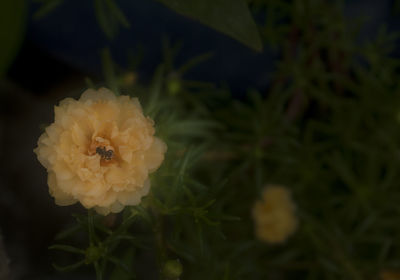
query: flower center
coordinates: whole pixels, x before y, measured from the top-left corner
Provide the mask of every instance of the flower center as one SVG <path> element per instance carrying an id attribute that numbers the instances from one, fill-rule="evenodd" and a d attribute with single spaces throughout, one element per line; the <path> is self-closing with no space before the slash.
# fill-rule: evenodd
<path id="1" fill-rule="evenodd" d="M 88 150 L 88 154 L 91 155 L 98 154 L 101 158 L 100 164 L 103 165 L 107 165 L 111 163 L 115 162 L 116 156 L 114 147 L 112 146 L 110 141 L 109 140 L 99 136 L 95 136 L 97 137 L 94 137 L 90 145 Z"/>
<path id="2" fill-rule="evenodd" d="M 103 159 L 108 161 L 112 159 L 114 153 L 113 150 L 107 150 L 105 146 L 101 147 L 100 146 L 96 148 L 96 153 L 100 155 L 102 159 Z"/>

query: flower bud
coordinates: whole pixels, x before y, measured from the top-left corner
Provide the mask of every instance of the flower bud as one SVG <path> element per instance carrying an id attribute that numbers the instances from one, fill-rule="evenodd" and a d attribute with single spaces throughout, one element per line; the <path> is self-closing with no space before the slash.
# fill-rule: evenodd
<path id="1" fill-rule="evenodd" d="M 96 262 L 101 257 L 102 253 L 102 249 L 98 247 L 94 246 L 91 246 L 87 248 L 85 252 L 85 263 L 88 264 Z"/>
<path id="2" fill-rule="evenodd" d="M 172 279 L 171 280 L 175 279 L 179 279 L 179 278 L 183 271 L 183 269 L 182 265 L 179 260 L 168 260 L 164 265 L 163 272 L 164 276 L 168 279 Z"/>
<path id="3" fill-rule="evenodd" d="M 269 185 L 263 190 L 262 199 L 256 202 L 253 207 L 253 215 L 255 226 L 255 232 L 258 239 L 271 244 L 283 243 L 290 235 L 294 233 L 298 225 L 298 220 L 296 214 L 296 205 L 292 199 L 290 191 L 286 187 L 275 185 Z"/>
<path id="4" fill-rule="evenodd" d="M 169 94 L 173 96 L 177 95 L 181 90 L 182 88 L 181 82 L 178 77 L 173 77 L 168 81 L 167 85 L 167 89 Z"/>

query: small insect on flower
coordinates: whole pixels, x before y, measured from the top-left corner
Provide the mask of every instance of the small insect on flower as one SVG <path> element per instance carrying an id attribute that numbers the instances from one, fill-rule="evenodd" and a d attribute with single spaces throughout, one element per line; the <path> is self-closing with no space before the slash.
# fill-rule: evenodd
<path id="1" fill-rule="evenodd" d="M 289 190 L 282 186 L 271 185 L 265 187 L 262 194 L 262 200 L 258 201 L 254 204 L 252 213 L 255 225 L 255 233 L 257 238 L 262 241 L 269 243 L 282 243 L 297 229 L 298 221 L 295 212 L 295 205 L 292 200 Z"/>
<path id="2" fill-rule="evenodd" d="M 100 155 L 102 159 L 109 160 L 111 160 L 113 156 L 113 150 L 106 150 L 106 147 L 102 146 L 104 147 L 97 147 L 96 149 L 96 153 Z"/>
<path id="3" fill-rule="evenodd" d="M 42 165 L 47 169 L 49 190 L 57 205 L 70 205 L 79 201 L 85 208 L 93 208 L 104 216 L 110 212 L 119 212 L 127 205 L 136 205 L 140 203 L 142 197 L 148 193 L 150 188 L 149 174 L 157 170 L 163 161 L 167 146 L 162 140 L 154 136 L 155 131 L 153 120 L 144 116 L 138 99 L 127 96 L 115 96 L 109 89 L 102 88 L 96 91 L 91 89 L 85 91 L 79 100 L 68 98 L 61 101 L 59 105 L 54 107 L 55 115 L 55 120 L 39 138 L 37 147 L 34 151 Z"/>

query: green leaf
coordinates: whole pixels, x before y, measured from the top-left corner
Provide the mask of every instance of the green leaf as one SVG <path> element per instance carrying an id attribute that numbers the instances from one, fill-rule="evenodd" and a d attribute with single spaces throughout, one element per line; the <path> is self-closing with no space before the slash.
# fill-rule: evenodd
<path id="1" fill-rule="evenodd" d="M 103 280 L 103 271 L 101 267 L 98 262 L 95 262 L 94 264 L 96 275 L 96 279 L 99 280 Z"/>
<path id="2" fill-rule="evenodd" d="M 213 52 L 208 52 L 194 57 L 188 61 L 177 70 L 177 72 L 181 75 L 185 74 L 188 71 L 199 64 L 211 58 L 214 54 Z"/>
<path id="3" fill-rule="evenodd" d="M 85 81 L 87 88 L 96 89 L 96 88 L 93 81 L 88 76 L 87 78 L 86 76 Z"/>
<path id="4" fill-rule="evenodd" d="M 154 118 L 157 114 L 160 108 L 158 106 L 160 103 L 160 95 L 162 90 L 164 71 L 164 67 L 163 65 L 159 65 L 156 70 L 153 79 L 152 84 L 150 88 L 149 94 L 149 98 L 146 106 L 145 109 L 146 114 L 149 115 Z"/>
<path id="5" fill-rule="evenodd" d="M 58 240 L 63 239 L 77 232 L 81 229 L 81 225 L 79 224 L 72 226 L 69 228 L 63 231 L 62 231 L 55 236 L 55 239 Z"/>
<path id="6" fill-rule="evenodd" d="M 0 71 L 0 77 L 3 76 L 15 57 L 19 50 L 22 43 L 25 31 L 27 10 L 27 6 L 25 0 L 1 0 L 0 3 Z"/>
<path id="7" fill-rule="evenodd" d="M 136 279 L 135 274 L 133 270 L 133 264 L 135 257 L 135 250 L 131 248 L 127 250 L 127 251 L 122 257 L 119 261 L 118 263 L 112 261 L 113 263 L 117 264 L 117 265 L 112 272 L 110 276 L 110 280 L 127 280 Z M 118 265 L 118 264 L 119 263 L 123 265 Z M 128 266 L 128 270 L 126 269 Z"/>
<path id="8" fill-rule="evenodd" d="M 112 59 L 110 51 L 108 48 L 104 48 L 101 52 L 101 56 L 103 69 L 103 73 L 106 81 L 107 86 L 117 95 L 120 95 L 118 84 L 114 68 L 114 63 Z"/>
<path id="9" fill-rule="evenodd" d="M 74 264 L 66 266 L 60 266 L 58 265 L 53 263 L 52 265 L 56 270 L 65 272 L 66 271 L 71 271 L 76 269 L 81 266 L 85 263 L 85 260 L 81 260 L 83 261 L 80 261 Z"/>
<path id="10" fill-rule="evenodd" d="M 54 250 L 60 250 L 72 253 L 81 254 L 85 254 L 85 251 L 83 250 L 72 246 L 59 244 L 57 244 L 50 246 L 49 249 Z"/>
<path id="11" fill-rule="evenodd" d="M 114 39 L 117 34 L 119 24 L 126 28 L 130 28 L 130 24 L 123 13 L 120 9 L 114 2 L 113 0 L 94 0 L 95 15 L 100 26 L 103 31 L 110 40 Z"/>
<path id="12" fill-rule="evenodd" d="M 58 7 L 62 4 L 63 4 L 64 0 L 49 0 L 45 1 L 41 0 L 37 0 L 33 2 L 42 2 L 42 6 L 34 13 L 33 18 L 37 20 L 42 18 L 47 15 Z"/>
<path id="13" fill-rule="evenodd" d="M 116 36 L 118 26 L 117 25 L 112 16 L 106 6 L 106 5 L 103 0 L 94 0 L 94 2 L 95 14 L 98 22 L 101 28 L 107 37 L 111 40 Z"/>
<path id="14" fill-rule="evenodd" d="M 176 12 L 193 19 L 233 38 L 251 48 L 261 53 L 263 47 L 259 33 L 246 3 L 244 0 L 157 0 Z"/>
<path id="15" fill-rule="evenodd" d="M 210 129 L 218 127 L 218 124 L 215 122 L 206 120 L 188 119 L 186 120 L 178 121 L 168 127 L 169 131 L 168 131 L 170 135 L 176 136 L 179 135 L 183 135 L 195 137 L 198 136 L 203 136 L 208 133 Z"/>
<path id="16" fill-rule="evenodd" d="M 126 28 L 128 28 L 130 27 L 130 23 L 129 22 L 122 11 L 120 9 L 113 1 L 114 0 L 106 0 L 106 2 L 105 2 L 108 8 L 112 14 L 119 23 Z"/>

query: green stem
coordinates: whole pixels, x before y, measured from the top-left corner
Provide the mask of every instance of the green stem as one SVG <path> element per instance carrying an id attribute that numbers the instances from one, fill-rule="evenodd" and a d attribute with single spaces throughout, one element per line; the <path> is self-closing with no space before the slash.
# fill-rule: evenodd
<path id="1" fill-rule="evenodd" d="M 88 210 L 88 225 L 89 239 L 89 243 L 91 247 L 94 243 L 95 236 L 94 235 L 94 216 L 92 210 Z"/>
<path id="2" fill-rule="evenodd" d="M 99 280 L 103 280 L 103 274 L 98 262 L 96 261 L 94 264 L 95 269 L 96 273 L 96 279 Z"/>

